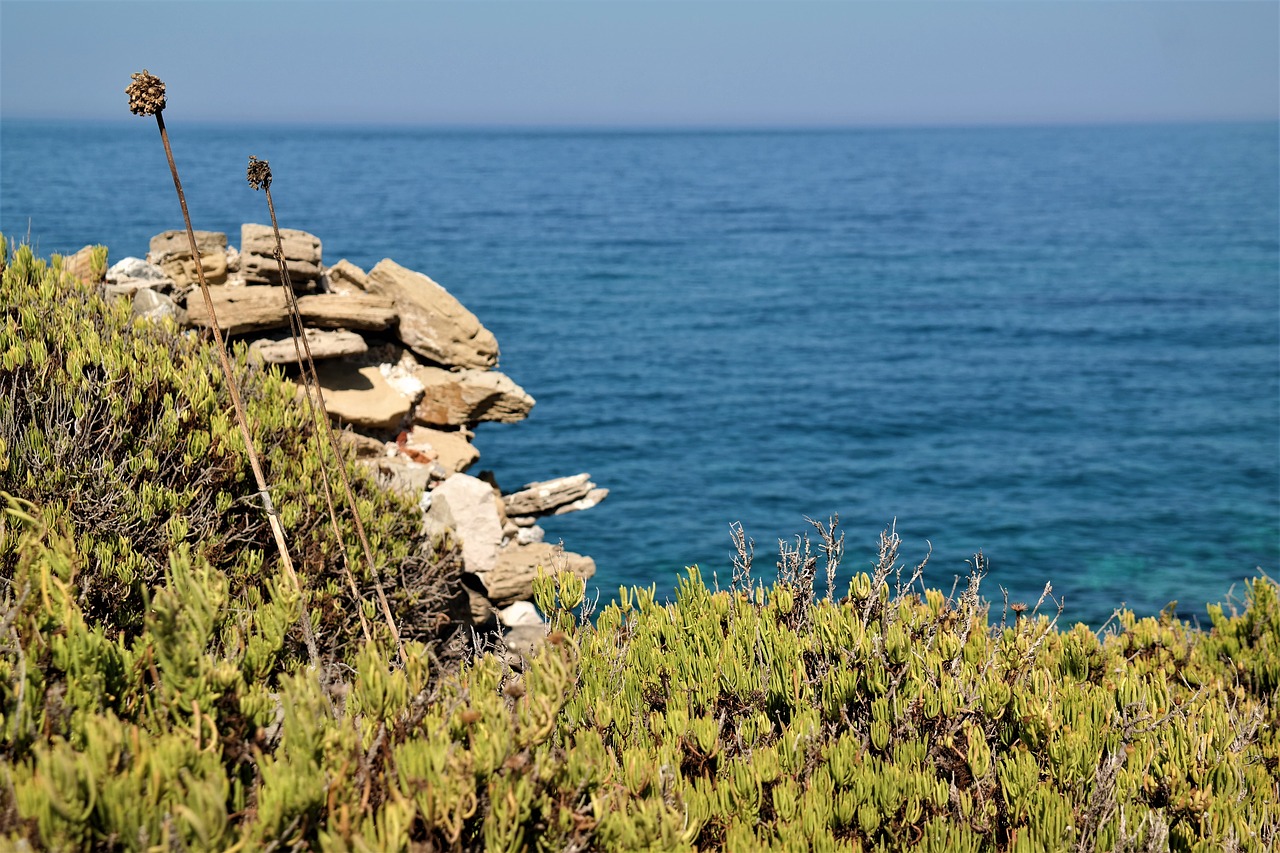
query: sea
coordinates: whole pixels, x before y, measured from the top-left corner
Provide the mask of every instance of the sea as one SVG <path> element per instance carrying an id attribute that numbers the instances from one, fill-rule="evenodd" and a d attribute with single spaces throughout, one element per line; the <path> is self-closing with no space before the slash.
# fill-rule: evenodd
<path id="1" fill-rule="evenodd" d="M 924 560 L 923 583 L 951 593 L 980 552 L 990 571 L 982 587 L 996 618 L 1014 601 L 1101 630 L 1121 606 L 1150 617 L 1175 601 L 1178 616 L 1207 624 L 1206 603 L 1242 606 L 1246 580 L 1280 570 L 1280 141 L 1276 123 L 810 130 L 527 130 L 208 125 L 165 117 L 195 228 L 226 232 L 237 245 L 242 222 L 269 223 L 265 198 L 244 179 L 250 154 L 270 162 L 279 224 L 318 235 L 326 264 L 345 258 L 367 270 L 387 256 L 440 282 L 477 315 L 501 342 L 501 369 L 538 399 L 530 418 L 517 425 L 481 424 L 474 441 L 503 489 L 585 471 L 610 494 L 598 507 L 544 521 L 548 539 L 597 561 L 589 588 L 603 606 L 624 586 L 651 586 L 666 599 L 691 565 L 722 589 L 733 581 L 733 523 L 754 543 L 754 577 L 772 580 L 780 547 L 808 534 L 819 560 L 819 594 L 827 592 L 814 525 L 837 518 L 846 540 L 834 594 L 875 563 L 880 534 L 896 531 L 906 572 Z M 116 123 L 0 123 L 0 231 L 46 255 L 104 243 L 113 261 L 146 253 L 151 235 L 183 225 L 155 122 L 140 118 Z"/>

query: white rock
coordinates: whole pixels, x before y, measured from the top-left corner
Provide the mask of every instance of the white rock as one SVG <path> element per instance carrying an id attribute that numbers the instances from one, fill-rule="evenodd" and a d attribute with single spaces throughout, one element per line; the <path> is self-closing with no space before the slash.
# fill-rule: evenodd
<path id="1" fill-rule="evenodd" d="M 525 626 L 538 626 L 544 623 L 536 608 L 530 601 L 518 601 L 498 611 L 499 619 L 503 625 L 508 627 Z"/>
<path id="2" fill-rule="evenodd" d="M 130 256 L 122 259 L 108 269 L 105 279 L 110 282 L 119 282 L 129 280 L 151 281 L 157 283 L 169 281 L 164 272 L 159 266 L 150 263 L 140 258 Z"/>
<path id="3" fill-rule="evenodd" d="M 465 571 L 481 575 L 492 570 L 497 562 L 499 545 L 502 539 L 502 527 L 495 493 L 488 483 L 466 474 L 459 473 L 451 476 L 433 490 L 428 519 L 454 530 L 460 544 Z"/>

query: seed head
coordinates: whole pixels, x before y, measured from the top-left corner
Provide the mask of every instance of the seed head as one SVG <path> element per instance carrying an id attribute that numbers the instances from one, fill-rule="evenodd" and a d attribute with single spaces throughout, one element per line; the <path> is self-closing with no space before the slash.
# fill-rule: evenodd
<path id="1" fill-rule="evenodd" d="M 271 170 L 267 161 L 259 159 L 250 154 L 247 170 L 247 179 L 253 190 L 269 189 L 272 178 Z"/>
<path id="2" fill-rule="evenodd" d="M 124 90 L 129 97 L 129 107 L 131 112 L 137 115 L 147 116 L 154 115 L 162 111 L 166 107 L 165 83 L 145 69 L 132 75 L 132 83 Z"/>

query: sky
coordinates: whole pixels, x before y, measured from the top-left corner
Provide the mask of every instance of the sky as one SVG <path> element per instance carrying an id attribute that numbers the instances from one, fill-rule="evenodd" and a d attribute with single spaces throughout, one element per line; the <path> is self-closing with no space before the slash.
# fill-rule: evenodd
<path id="1" fill-rule="evenodd" d="M 269 0 L 265 2 L 0 0 L 0 118 L 129 119 L 123 88 L 144 66 L 168 84 L 169 114 L 195 121 L 407 124 L 444 126 L 597 127 L 835 127 L 1280 119 L 1280 2 L 1133 0 L 885 2 L 782 0 L 398 0 Z"/>

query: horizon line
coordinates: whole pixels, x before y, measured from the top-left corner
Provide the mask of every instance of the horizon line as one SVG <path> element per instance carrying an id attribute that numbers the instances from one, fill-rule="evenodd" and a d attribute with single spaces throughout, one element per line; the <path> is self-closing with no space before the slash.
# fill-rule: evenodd
<path id="1" fill-rule="evenodd" d="M 488 132 L 507 133 L 732 133 L 884 131 L 911 130 L 1019 129 L 1264 124 L 1280 125 L 1280 115 L 1267 117 L 1208 117 L 1037 119 L 1012 119 L 957 121 L 922 120 L 918 121 L 814 122 L 775 123 L 757 122 L 682 123 L 676 122 L 632 123 L 553 122 L 537 123 L 513 122 L 454 122 L 310 119 L 247 119 L 197 118 L 184 121 L 189 126 L 288 128 L 357 129 L 406 131 L 411 130 L 448 133 Z M 0 123 L 125 125 L 137 122 L 137 116 L 105 117 L 61 117 L 0 114 Z"/>

